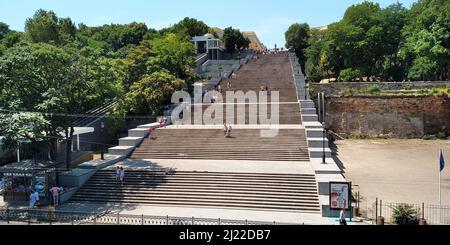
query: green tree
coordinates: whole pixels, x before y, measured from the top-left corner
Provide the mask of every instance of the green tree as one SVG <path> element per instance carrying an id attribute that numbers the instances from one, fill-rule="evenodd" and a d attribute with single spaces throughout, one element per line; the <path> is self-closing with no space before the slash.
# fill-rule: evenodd
<path id="1" fill-rule="evenodd" d="M 225 46 L 226 50 L 230 53 L 232 53 L 236 50 L 241 50 L 249 47 L 250 43 L 250 41 L 248 38 L 244 37 L 242 33 L 238 30 L 231 27 L 224 29 L 223 40 L 225 42 Z"/>
<path id="2" fill-rule="evenodd" d="M 0 22 L 0 39 L 2 39 L 10 32 L 12 31 L 10 30 L 8 25 L 6 23 Z"/>
<path id="3" fill-rule="evenodd" d="M 291 25 L 285 34 L 286 44 L 286 48 L 291 49 L 293 49 L 299 59 L 299 61 L 303 71 L 305 71 L 306 58 L 305 55 L 305 50 L 308 46 L 308 41 L 310 34 L 310 28 L 308 24 L 306 23 L 301 24 L 297 23 L 292 25 Z"/>
<path id="4" fill-rule="evenodd" d="M 133 82 L 140 80 L 147 72 L 148 65 L 147 64 L 152 56 L 150 41 L 143 40 L 139 46 L 134 47 L 129 50 L 124 60 L 122 60 L 125 71 L 125 85 L 129 88 Z"/>
<path id="5" fill-rule="evenodd" d="M 31 146 L 32 151 L 33 155 L 40 150 L 38 146 L 43 142 L 47 142 L 47 137 L 45 132 L 50 122 L 44 118 L 41 114 L 37 113 L 6 113 L 0 111 L 0 134 L 4 137 L 1 142 L 3 149 L 7 150 L 11 150 L 15 149 L 21 145 L 25 144 Z"/>
<path id="6" fill-rule="evenodd" d="M 325 41 L 326 30 L 312 29 L 310 33 L 310 37 L 308 41 L 308 47 L 305 51 L 306 63 L 305 72 L 310 81 L 316 82 L 320 82 L 323 76 L 329 69 L 326 63 L 326 59 L 323 59 L 324 55 Z"/>
<path id="7" fill-rule="evenodd" d="M 53 43 L 58 44 L 60 40 L 59 38 L 58 23 L 58 18 L 53 11 L 47 11 L 40 9 L 34 14 L 33 18 L 28 18 L 25 23 L 25 30 L 28 34 L 32 42 L 37 42 Z"/>
<path id="8" fill-rule="evenodd" d="M 450 2 L 445 0 L 419 0 L 411 9 L 408 15 L 408 23 L 405 28 L 403 33 L 406 40 L 401 51 L 402 56 L 407 63 L 409 68 L 408 73 L 408 78 L 412 80 L 446 80 L 450 78 Z"/>
<path id="9" fill-rule="evenodd" d="M 135 115 L 161 115 L 163 105 L 169 103 L 172 95 L 175 91 L 186 90 L 187 88 L 185 81 L 177 78 L 173 75 L 163 71 L 161 72 L 155 72 L 149 75 L 144 76 L 141 80 L 136 82 L 131 86 L 131 90 L 126 95 L 125 102 L 127 110 L 128 111 Z"/>
<path id="10" fill-rule="evenodd" d="M 192 70 L 195 66 L 194 53 L 195 55 L 195 48 L 193 44 L 178 35 L 170 33 L 163 37 L 154 39 L 151 43 L 151 52 L 153 56 L 148 63 L 148 68 L 149 74 L 163 69 L 169 72 L 179 78 L 185 80 L 192 82 Z"/>
<path id="11" fill-rule="evenodd" d="M 25 35 L 24 33 L 12 31 L 13 32 L 10 32 L 1 40 L 0 41 L 1 44 L 7 48 L 11 48 L 25 39 L 24 36 Z"/>
<path id="12" fill-rule="evenodd" d="M 0 59 L 0 105 L 5 108 L 23 111 L 32 111 L 60 115 L 66 115 L 81 114 L 104 103 L 107 99 L 113 99 L 121 88 L 120 79 L 113 61 L 100 57 L 98 52 L 89 48 L 79 50 L 75 48 L 65 49 L 59 48 L 49 44 L 32 44 L 14 47 L 6 52 Z M 65 132 L 67 143 L 67 154 L 66 163 L 70 162 L 70 150 L 74 129 L 74 118 L 70 116 L 46 116 L 45 118 L 50 121 L 50 125 L 47 129 L 47 134 L 51 137 L 60 137 L 61 132 Z"/>
<path id="13" fill-rule="evenodd" d="M 186 17 L 178 23 L 174 25 L 171 29 L 173 30 L 173 32 L 181 34 L 187 36 L 187 38 L 190 38 L 196 36 L 201 36 L 207 34 L 210 28 L 202 21 L 197 20 L 197 19 Z"/>
<path id="14" fill-rule="evenodd" d="M 85 36 L 94 40 L 98 42 L 102 42 L 107 43 L 111 51 L 115 52 L 129 45 L 139 45 L 148 31 L 147 26 L 143 23 L 132 22 L 132 23 L 124 25 L 120 25 L 116 24 L 106 25 L 99 27 L 90 27 L 82 26 L 82 30 L 79 35 Z"/>

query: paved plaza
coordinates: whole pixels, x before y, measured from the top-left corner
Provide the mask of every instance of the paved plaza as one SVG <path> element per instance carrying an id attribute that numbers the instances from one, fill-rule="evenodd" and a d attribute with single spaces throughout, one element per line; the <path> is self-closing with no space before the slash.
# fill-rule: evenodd
<path id="1" fill-rule="evenodd" d="M 369 207 L 377 198 L 381 199 L 385 202 L 397 202 L 438 204 L 438 179 L 439 157 L 439 149 L 443 148 L 446 159 L 446 163 L 450 162 L 450 141 L 400 140 L 396 139 L 390 140 L 351 140 L 337 141 L 336 144 L 338 148 L 337 152 L 339 160 L 344 163 L 344 169 L 347 180 L 352 181 L 355 186 L 355 190 L 359 190 L 364 199 L 361 205 L 361 208 Z M 450 173 L 447 166 L 446 171 L 442 175 L 442 190 L 443 204 L 450 205 Z"/>

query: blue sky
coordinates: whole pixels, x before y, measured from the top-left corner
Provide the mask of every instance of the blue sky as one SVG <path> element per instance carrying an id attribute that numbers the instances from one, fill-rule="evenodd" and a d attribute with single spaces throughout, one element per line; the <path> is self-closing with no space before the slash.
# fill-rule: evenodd
<path id="1" fill-rule="evenodd" d="M 351 0 L 315 0 L 311 1 L 301 0 L 279 0 L 275 1 L 253 0 L 230 0 L 224 1 L 202 0 L 65 0 L 0 0 L 0 21 L 9 24 L 11 29 L 23 31 L 26 18 L 31 17 L 37 9 L 54 10 L 59 17 L 69 17 L 77 24 L 82 22 L 90 26 L 114 23 L 128 23 L 133 21 L 144 22 L 150 27 L 158 29 L 169 26 L 186 17 L 198 18 L 210 26 L 216 26 L 222 28 L 232 26 L 243 31 L 256 31 L 262 42 L 269 47 L 273 47 L 275 43 L 279 46 L 284 44 L 284 33 L 291 24 L 297 22 L 307 22 L 313 27 L 322 26 L 340 20 L 348 6 L 363 1 Z M 383 7 L 398 1 L 396 0 L 379 0 L 378 2 Z M 405 7 L 410 7 L 416 0 L 399 0 Z"/>

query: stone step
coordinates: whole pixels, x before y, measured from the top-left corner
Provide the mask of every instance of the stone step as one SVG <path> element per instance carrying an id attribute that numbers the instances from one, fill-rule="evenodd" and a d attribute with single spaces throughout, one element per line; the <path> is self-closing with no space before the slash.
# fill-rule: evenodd
<path id="1" fill-rule="evenodd" d="M 119 146 L 135 146 L 135 147 L 142 143 L 142 141 L 145 139 L 142 137 L 127 137 L 119 139 Z"/>
<path id="2" fill-rule="evenodd" d="M 313 101 L 311 100 L 300 100 L 299 103 L 300 101 L 300 106 L 302 109 L 311 108 L 315 108 L 315 105 Z"/>
<path id="3" fill-rule="evenodd" d="M 108 153 L 112 155 L 118 155 L 127 156 L 131 154 L 131 152 L 136 148 L 132 146 L 117 146 L 108 149 Z"/>
<path id="4" fill-rule="evenodd" d="M 329 142 L 327 138 L 323 139 L 324 138 L 309 138 L 307 139 L 308 143 L 308 147 L 313 148 L 318 148 L 323 147 L 324 143 L 327 149 L 329 146 Z"/>
<path id="5" fill-rule="evenodd" d="M 315 108 L 304 108 L 302 109 L 301 110 L 301 114 L 304 115 L 317 115 L 317 112 Z"/>
<path id="6" fill-rule="evenodd" d="M 324 133 L 324 132 L 323 128 L 310 128 L 306 129 L 306 134 L 307 138 L 322 138 Z"/>
<path id="7" fill-rule="evenodd" d="M 146 129 L 153 128 L 153 129 L 158 128 L 160 127 L 160 123 L 156 122 L 154 123 L 153 123 L 142 125 L 140 125 L 136 128 L 142 128 Z"/>
<path id="8" fill-rule="evenodd" d="M 312 121 L 310 122 L 303 122 L 303 124 L 306 129 L 306 131 L 310 129 L 319 129 L 323 130 L 323 126 L 320 122 L 316 121 Z"/>
<path id="9" fill-rule="evenodd" d="M 318 121 L 318 115 L 316 114 L 303 114 L 302 116 L 302 120 L 304 123 L 307 122 L 314 122 Z"/>
<path id="10" fill-rule="evenodd" d="M 310 158 L 322 158 L 323 156 L 323 149 L 322 147 L 316 148 L 310 147 L 309 150 L 310 154 Z M 325 148 L 325 156 L 326 158 L 330 158 L 332 157 L 332 153 L 331 149 L 327 148 Z"/>
<path id="11" fill-rule="evenodd" d="M 136 129 L 132 129 L 128 131 L 128 137 L 143 137 L 143 138 L 147 137 L 148 133 L 148 129 L 146 128 L 134 128 Z"/>

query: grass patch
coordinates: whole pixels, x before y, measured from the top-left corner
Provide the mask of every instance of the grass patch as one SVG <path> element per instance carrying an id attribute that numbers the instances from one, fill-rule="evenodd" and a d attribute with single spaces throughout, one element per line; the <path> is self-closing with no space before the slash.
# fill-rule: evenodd
<path id="1" fill-rule="evenodd" d="M 404 95 L 411 96 L 432 96 L 434 95 L 442 97 L 446 97 L 450 98 L 450 87 L 448 86 L 432 88 L 412 89 L 411 88 L 399 90 L 381 90 L 377 84 L 373 84 L 366 87 L 361 88 L 357 88 L 349 87 L 341 90 L 339 93 L 340 96 L 359 96 L 363 95 L 394 96 L 400 96 Z"/>
<path id="2" fill-rule="evenodd" d="M 423 139 L 426 140 L 450 140 L 450 135 L 448 135 L 444 132 L 440 132 L 435 134 L 430 134 L 423 136 L 422 140 Z"/>

